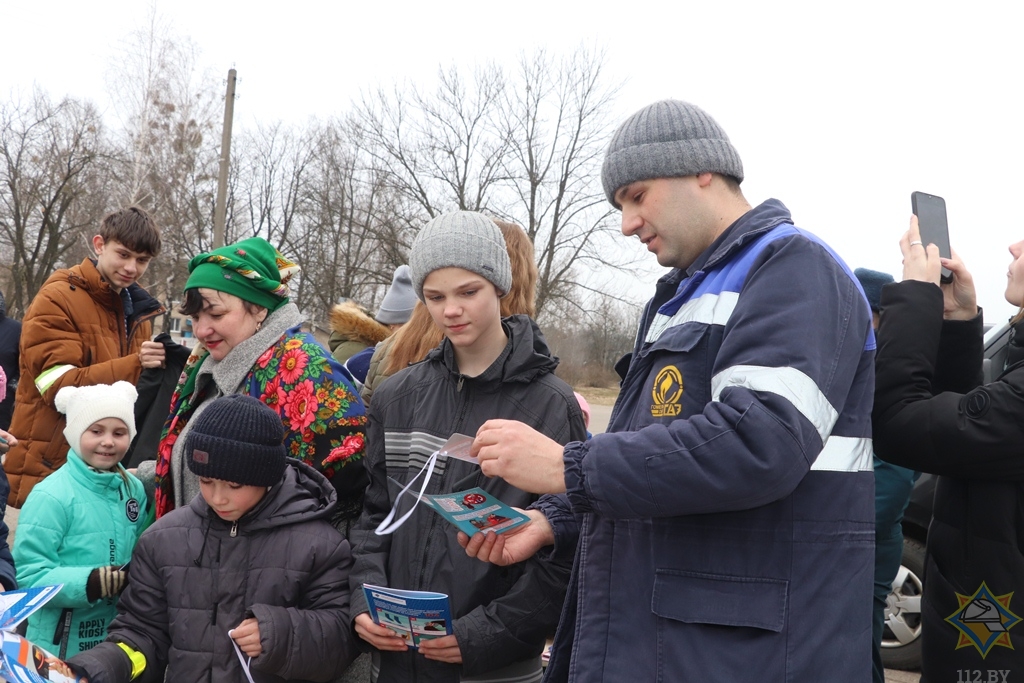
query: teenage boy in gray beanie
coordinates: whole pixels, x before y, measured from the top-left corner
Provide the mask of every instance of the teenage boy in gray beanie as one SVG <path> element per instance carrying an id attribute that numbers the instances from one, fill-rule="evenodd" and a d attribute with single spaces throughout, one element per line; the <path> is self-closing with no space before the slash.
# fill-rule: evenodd
<path id="1" fill-rule="evenodd" d="M 543 543 L 571 543 L 578 531 L 581 555 L 546 676 L 550 681 L 703 680 L 766 682 L 827 680 L 853 683 L 869 680 L 873 517 L 870 427 L 874 341 L 869 309 L 850 269 L 818 238 L 794 226 L 788 209 L 774 198 L 752 208 L 739 188 L 745 174 L 739 156 L 720 125 L 699 107 L 677 100 L 652 103 L 626 120 L 611 139 L 601 175 L 608 201 L 622 212 L 622 233 L 639 238 L 661 265 L 671 268 L 646 308 L 608 432 L 563 448 L 522 425 L 506 422 L 485 423 L 473 444 L 484 471 L 534 493 L 567 493 L 568 508 L 514 536 L 476 535 L 466 541 L 469 554 L 500 563 L 526 556 Z"/>
<path id="2" fill-rule="evenodd" d="M 500 300 L 512 287 L 512 267 L 501 230 L 490 218 L 476 212 L 454 212 L 434 218 L 420 230 L 412 246 L 409 263 L 412 287 L 445 337 L 424 360 L 392 375 L 375 393 L 368 414 L 366 466 L 370 476 L 360 523 L 352 530 L 355 563 L 350 581 L 355 632 L 373 648 L 378 683 L 410 682 L 420 680 L 455 683 L 515 681 L 525 683 L 541 680 L 541 653 L 547 636 L 557 624 L 571 567 L 572 550 L 557 557 L 537 557 L 507 570 L 470 559 L 458 544 L 456 531 L 427 509 L 420 509 L 391 535 L 376 535 L 375 530 L 394 505 L 396 492 L 419 472 L 425 460 L 454 434 L 472 435 L 488 419 L 521 420 L 559 444 L 586 437 L 582 414 L 571 389 L 553 374 L 558 360 L 552 357 L 539 330 L 527 316 L 500 317 Z M 371 619 L 361 585 L 385 585 L 398 589 L 439 591 L 450 596 L 454 633 L 409 647 L 405 638 Z M 537 497 L 497 479 L 487 479 L 474 463 L 442 456 L 425 490 L 429 493 L 456 493 L 479 486 L 506 504 L 523 508 L 539 502 Z"/>
<path id="3" fill-rule="evenodd" d="M 140 539 L 131 560 L 130 579 L 105 642 L 67 662 L 92 683 L 126 683 L 145 675 L 145 680 L 192 681 L 293 680 L 334 681 L 354 658 L 355 649 L 348 618 L 348 576 L 351 565 L 350 545 L 329 522 L 338 498 L 333 485 L 314 468 L 287 456 L 284 444 L 285 428 L 276 412 L 254 397 L 235 394 L 216 399 L 197 417 L 185 440 L 186 465 L 199 477 L 201 492 L 186 506 L 177 508 L 155 522 Z"/>

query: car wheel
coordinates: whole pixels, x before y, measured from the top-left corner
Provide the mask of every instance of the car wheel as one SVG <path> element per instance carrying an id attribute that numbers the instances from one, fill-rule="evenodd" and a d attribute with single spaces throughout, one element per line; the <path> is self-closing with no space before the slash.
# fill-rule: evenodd
<path id="1" fill-rule="evenodd" d="M 900 569 L 893 583 L 893 589 L 888 597 L 885 612 L 885 624 L 881 646 L 881 656 L 885 668 L 905 670 L 918 670 L 921 663 L 921 602 L 925 561 L 925 546 L 914 539 L 905 538 Z"/>

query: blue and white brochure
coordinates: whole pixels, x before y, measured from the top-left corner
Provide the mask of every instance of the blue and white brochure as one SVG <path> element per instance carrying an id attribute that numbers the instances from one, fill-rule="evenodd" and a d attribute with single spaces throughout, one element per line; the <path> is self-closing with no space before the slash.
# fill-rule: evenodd
<path id="1" fill-rule="evenodd" d="M 73 673 L 66 663 L 13 631 L 22 621 L 55 596 L 63 585 L 52 585 L 9 591 L 0 593 L 0 681 L 11 683 L 81 683 L 81 679 Z"/>
<path id="2" fill-rule="evenodd" d="M 444 494 L 423 495 L 422 499 L 435 511 L 468 535 L 483 531 L 501 533 L 511 530 L 529 522 L 527 515 L 503 503 L 492 495 L 480 488 L 473 488 L 467 490 Z"/>
<path id="3" fill-rule="evenodd" d="M 53 598 L 62 588 L 64 584 L 60 584 L 5 591 L 0 594 L 0 630 L 13 630 L 26 618 Z"/>
<path id="4" fill-rule="evenodd" d="M 452 622 L 448 595 L 434 592 L 402 590 L 368 584 L 364 584 L 363 588 L 367 601 L 370 614 L 376 624 L 389 628 L 404 640 L 409 647 L 418 649 L 419 643 L 452 634 Z"/>

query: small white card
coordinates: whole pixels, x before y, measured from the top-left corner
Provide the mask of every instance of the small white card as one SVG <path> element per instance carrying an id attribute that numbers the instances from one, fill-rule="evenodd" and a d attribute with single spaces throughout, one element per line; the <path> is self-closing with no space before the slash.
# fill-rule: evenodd
<path id="1" fill-rule="evenodd" d="M 466 435 L 456 433 L 452 435 L 438 451 L 438 454 L 444 456 L 461 460 L 477 465 L 479 465 L 479 460 L 470 454 L 471 448 L 474 438 Z"/>

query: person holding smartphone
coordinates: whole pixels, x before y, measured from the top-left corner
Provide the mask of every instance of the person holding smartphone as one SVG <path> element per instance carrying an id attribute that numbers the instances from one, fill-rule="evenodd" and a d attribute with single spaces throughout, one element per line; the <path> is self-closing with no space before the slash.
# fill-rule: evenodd
<path id="1" fill-rule="evenodd" d="M 1013 258 L 1008 271 L 1007 301 L 1022 309 L 1013 319 L 1006 364 L 996 381 L 982 385 L 983 322 L 970 272 L 953 251 L 950 258 L 941 258 L 938 247 L 921 239 L 916 215 L 900 243 L 904 261 L 903 281 L 882 288 L 873 418 L 874 446 L 877 456 L 894 464 L 938 475 L 932 521 L 928 536 L 922 620 L 922 679 L 934 683 L 962 680 L 965 669 L 993 672 L 1024 671 L 1024 627 L 1017 628 L 1024 610 L 1024 486 L 1024 240 L 1008 247 Z M 939 285 L 943 267 L 952 273 L 951 283 Z"/>

